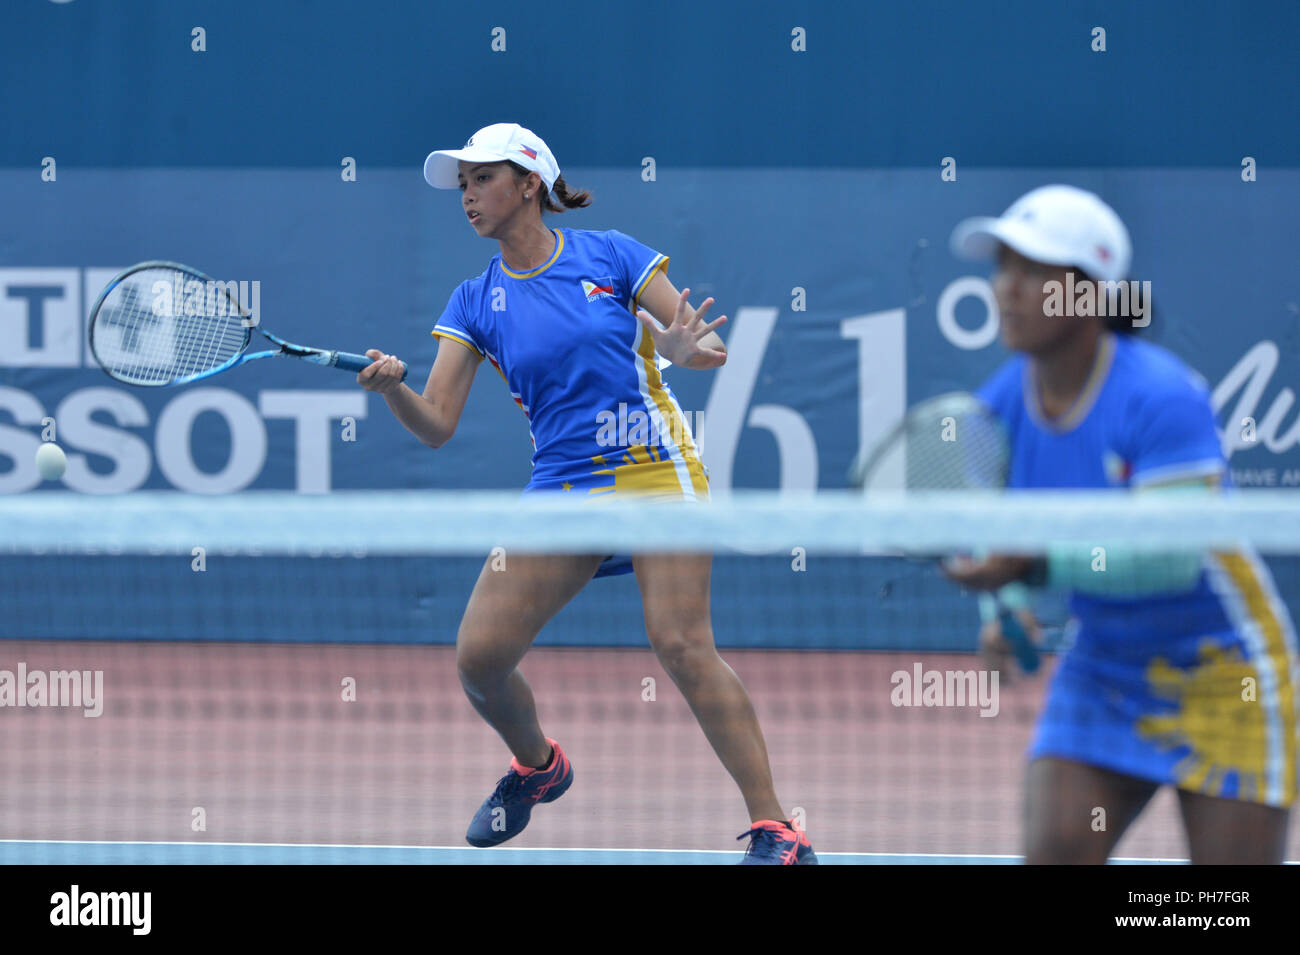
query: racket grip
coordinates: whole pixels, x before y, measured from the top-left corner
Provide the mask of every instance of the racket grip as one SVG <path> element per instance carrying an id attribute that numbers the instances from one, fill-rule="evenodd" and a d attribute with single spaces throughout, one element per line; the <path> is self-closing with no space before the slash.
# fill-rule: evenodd
<path id="1" fill-rule="evenodd" d="M 1010 610 L 1004 608 L 998 613 L 1003 635 L 1011 646 L 1018 662 L 1025 673 L 1033 673 L 1037 671 L 1040 660 L 1038 652 L 1020 622 Z"/>
<path id="2" fill-rule="evenodd" d="M 373 360 L 363 355 L 338 351 L 334 365 L 339 368 L 358 373 L 373 364 Z M 407 378 L 408 368 L 405 362 L 401 362 L 402 368 L 402 381 Z"/>

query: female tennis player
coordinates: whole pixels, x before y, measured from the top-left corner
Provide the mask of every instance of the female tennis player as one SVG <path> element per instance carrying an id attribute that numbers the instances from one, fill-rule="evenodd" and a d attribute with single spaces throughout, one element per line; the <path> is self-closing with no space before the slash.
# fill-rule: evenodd
<path id="1" fill-rule="evenodd" d="M 1297 788 L 1296 640 L 1293 626 L 1265 565 L 1251 552 L 1161 555 L 1154 559 L 1107 549 L 1105 571 L 1099 571 L 1091 548 L 1060 548 L 1035 558 L 1001 555 L 954 565 L 948 574 L 965 587 L 991 591 L 1017 580 L 1067 590 L 1078 633 L 1055 673 L 1030 751 L 1026 804 L 1027 863 L 1103 863 L 1161 784 L 1176 787 L 1193 863 L 1281 863 L 1289 813 Z M 1093 194 L 1059 184 L 1034 190 L 1015 202 L 1001 218 L 968 219 L 953 232 L 953 248 L 960 256 L 997 258 L 994 286 L 1004 345 L 1020 354 L 1001 367 L 979 394 L 1007 428 L 1012 451 L 1009 487 L 1171 489 L 1208 494 L 1230 482 L 1204 380 L 1170 353 L 1131 334 L 1149 320 L 1149 311 L 1103 317 L 1065 317 L 1049 298 L 1071 281 L 1078 295 L 1086 282 L 1117 282 L 1126 277 L 1131 255 L 1128 232 L 1114 211 Z M 983 627 L 985 645 L 1002 642 L 995 619 Z"/>
<path id="2" fill-rule="evenodd" d="M 375 361 L 357 377 L 366 389 L 380 392 L 404 427 L 434 449 L 452 438 L 478 368 L 484 358 L 501 374 L 528 421 L 534 447 L 532 476 L 525 493 L 547 491 L 590 497 L 636 495 L 700 502 L 708 499 L 708 478 L 679 405 L 660 375 L 658 357 L 691 370 L 716 368 L 726 361 L 725 347 L 713 330 L 726 320 L 703 321 L 713 299 L 694 309 L 666 278 L 668 258 L 622 233 L 547 228 L 541 214 L 590 205 L 590 194 L 570 190 L 544 140 L 516 124 L 494 124 L 477 131 L 463 149 L 434 151 L 425 161 L 424 177 L 434 188 L 461 188 L 463 211 L 476 235 L 498 241 L 500 252 L 480 276 L 459 285 L 433 330 L 440 347 L 422 395 L 401 383 L 398 359 L 374 349 L 366 354 Z M 533 695 L 518 665 L 542 627 L 594 577 L 635 571 L 651 647 L 690 705 L 712 747 L 741 790 L 752 821 L 744 864 L 816 864 L 810 841 L 784 814 L 776 798 L 763 737 L 747 692 L 714 647 L 709 608 L 711 556 L 704 554 L 623 556 L 511 555 L 504 573 L 485 564 L 468 603 L 457 637 L 457 668 L 466 693 L 481 716 L 500 734 L 513 755 L 509 770 L 475 815 L 466 836 L 471 846 L 498 846 L 526 828 L 534 805 L 556 799 L 568 789 L 575 774 L 561 747 L 538 724 Z M 651 425 L 646 436 L 627 428 L 624 444 L 599 424 L 621 408 L 643 412 Z"/>

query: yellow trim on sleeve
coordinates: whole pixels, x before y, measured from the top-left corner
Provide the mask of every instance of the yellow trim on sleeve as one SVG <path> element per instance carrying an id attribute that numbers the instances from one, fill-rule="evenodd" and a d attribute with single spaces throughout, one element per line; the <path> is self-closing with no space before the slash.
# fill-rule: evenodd
<path id="1" fill-rule="evenodd" d="M 639 304 L 639 299 L 641 295 L 648 286 L 656 274 L 662 271 L 666 274 L 669 262 L 669 256 L 662 256 L 646 276 L 644 280 L 634 293 L 633 298 L 633 305 L 631 310 L 634 314 L 636 308 Z"/>
<path id="2" fill-rule="evenodd" d="M 466 339 L 460 337 L 445 331 L 435 329 L 430 333 L 435 337 L 454 341 L 462 345 L 473 352 L 481 361 L 484 357 L 483 353 L 474 345 Z"/>

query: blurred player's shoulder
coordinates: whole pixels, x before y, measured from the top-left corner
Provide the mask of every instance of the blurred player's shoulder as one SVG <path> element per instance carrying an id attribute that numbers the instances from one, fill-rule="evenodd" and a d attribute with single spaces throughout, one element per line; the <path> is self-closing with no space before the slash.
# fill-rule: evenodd
<path id="1" fill-rule="evenodd" d="M 1209 384 L 1203 376 L 1172 352 L 1159 345 L 1127 335 L 1115 335 L 1115 352 L 1112 376 L 1144 395 L 1180 399 L 1208 400 Z"/>

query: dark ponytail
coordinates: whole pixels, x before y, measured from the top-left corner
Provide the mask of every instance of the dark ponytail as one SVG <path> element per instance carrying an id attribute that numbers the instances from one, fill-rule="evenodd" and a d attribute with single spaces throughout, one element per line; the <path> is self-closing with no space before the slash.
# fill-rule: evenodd
<path id="1" fill-rule="evenodd" d="M 572 192 L 562 176 L 555 179 L 554 188 L 548 190 L 544 182 L 540 186 L 539 205 L 542 212 L 562 212 L 567 209 L 587 207 L 593 202 L 590 192 L 583 190 Z M 511 161 L 510 165 L 515 172 L 517 178 L 521 180 L 527 177 L 529 170 Z"/>

